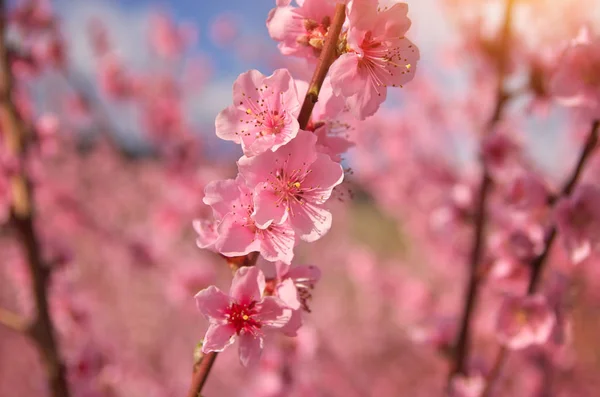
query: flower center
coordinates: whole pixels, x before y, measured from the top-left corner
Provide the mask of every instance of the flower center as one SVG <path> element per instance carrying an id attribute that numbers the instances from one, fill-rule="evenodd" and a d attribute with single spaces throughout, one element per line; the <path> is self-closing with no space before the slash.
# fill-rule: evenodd
<path id="1" fill-rule="evenodd" d="M 325 16 L 320 23 L 314 20 L 310 19 L 304 19 L 303 23 L 304 27 L 306 33 L 302 35 L 297 38 L 297 42 L 302 45 L 307 46 L 313 47 L 317 55 L 324 46 L 324 41 L 330 26 L 331 20 L 329 16 Z"/>
<path id="2" fill-rule="evenodd" d="M 271 177 L 269 181 L 277 197 L 279 203 L 285 203 L 285 204 L 289 210 L 291 201 L 295 201 L 299 203 L 303 203 L 303 196 L 305 189 L 302 185 L 306 176 L 311 171 L 304 171 L 301 169 L 297 169 L 287 173 L 284 169 L 280 169 L 275 172 L 274 178 Z"/>
<path id="3" fill-rule="evenodd" d="M 256 308 L 256 301 L 252 301 L 251 303 L 247 304 L 232 303 L 225 311 L 225 316 L 228 323 L 234 327 L 238 335 L 243 332 L 255 335 L 261 327 L 261 323 L 257 319 L 253 318 L 258 312 Z"/>

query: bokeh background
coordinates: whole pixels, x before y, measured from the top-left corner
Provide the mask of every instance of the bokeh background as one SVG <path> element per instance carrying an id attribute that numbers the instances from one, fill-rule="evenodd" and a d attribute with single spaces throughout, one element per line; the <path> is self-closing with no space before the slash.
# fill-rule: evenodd
<path id="1" fill-rule="evenodd" d="M 241 72 L 255 68 L 266 74 L 279 67 L 288 67 L 296 79 L 310 80 L 314 64 L 281 56 L 264 23 L 274 1 L 144 0 L 57 0 L 44 5 L 55 17 L 59 28 L 60 56 L 42 48 L 35 62 L 20 62 L 14 69 L 30 123 L 50 131 L 37 160 L 31 163 L 38 211 L 36 226 L 43 240 L 44 255 L 54 267 L 49 299 L 74 396 L 181 396 L 189 387 L 194 348 L 208 325 L 194 306 L 193 294 L 212 283 L 227 291 L 232 274 L 219 256 L 196 248 L 192 220 L 211 214 L 202 201 L 204 186 L 212 180 L 234 177 L 239 147 L 214 136 L 215 114 L 230 104 L 232 83 Z M 219 356 L 203 396 L 442 396 L 448 366 L 447 359 L 462 305 L 472 233 L 473 198 L 477 188 L 481 131 L 494 106 L 495 75 L 493 42 L 504 14 L 501 0 L 408 0 L 412 25 L 408 35 L 421 49 L 417 78 L 402 90 L 393 91 L 378 115 L 353 126 L 347 133 L 356 146 L 343 156 L 348 178 L 333 200 L 334 224 L 330 233 L 315 244 L 299 246 L 294 262 L 319 266 L 324 274 L 313 294 L 311 310 L 297 340 L 276 340 L 265 349 L 261 367 L 246 370 L 240 364 L 234 347 Z M 550 58 L 585 24 L 600 23 L 600 7 L 592 0 L 521 0 L 517 6 L 508 85 L 522 91 L 509 105 L 501 128 L 516 146 L 506 161 L 541 177 L 551 189 L 560 185 L 572 169 L 588 125 L 578 114 L 562 107 L 529 86 L 536 61 Z M 600 272 L 596 258 L 574 270 L 559 246 L 552 255 L 547 288 L 569 289 L 557 305 L 570 319 L 551 346 L 513 355 L 503 377 L 501 396 L 598 396 L 600 363 Z M 43 366 L 34 345 L 25 337 L 0 326 L 0 396 L 47 396 Z M 27 317 L 34 313 L 28 274 L 18 243 L 7 227 L 0 232 L 0 307 Z M 522 288 L 518 276 L 501 274 L 487 282 L 477 315 L 472 373 L 486 374 L 496 351 L 495 320 L 501 299 L 507 291 Z M 499 264 L 506 210 L 500 197 L 492 205 L 491 243 L 485 266 Z M 16 28 L 9 30 L 9 41 L 27 50 L 37 47 Z M 598 183 L 599 161 L 593 161 L 585 178 Z"/>

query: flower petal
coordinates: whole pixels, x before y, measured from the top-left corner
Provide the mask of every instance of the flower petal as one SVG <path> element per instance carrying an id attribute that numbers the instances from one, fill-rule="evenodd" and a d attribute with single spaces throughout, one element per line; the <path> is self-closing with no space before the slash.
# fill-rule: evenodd
<path id="1" fill-rule="evenodd" d="M 229 296 L 225 294 L 216 287 L 214 286 L 210 286 L 197 293 L 195 296 L 196 305 L 200 312 L 209 319 L 224 321 L 225 319 L 225 310 L 229 307 L 231 300 Z"/>
<path id="2" fill-rule="evenodd" d="M 261 297 L 266 285 L 264 274 L 257 267 L 253 266 L 254 267 L 242 267 L 236 271 L 231 285 L 230 294 L 234 299 L 240 303 L 249 303 L 255 301 L 260 301 Z"/>
<path id="3" fill-rule="evenodd" d="M 209 327 L 205 336 L 202 348 L 203 353 L 216 352 L 221 352 L 235 341 L 235 328 L 228 324 L 216 324 L 212 323 Z"/>
<path id="4" fill-rule="evenodd" d="M 273 297 L 265 297 L 262 302 L 258 305 L 258 313 L 253 317 L 262 323 L 263 328 L 281 328 L 291 319 L 291 311 L 284 302 L 277 298 Z"/>
<path id="5" fill-rule="evenodd" d="M 245 366 L 253 366 L 258 364 L 262 351 L 263 346 L 263 342 L 262 337 L 253 335 L 246 333 L 244 333 L 239 336 L 239 356 L 241 364 Z"/>

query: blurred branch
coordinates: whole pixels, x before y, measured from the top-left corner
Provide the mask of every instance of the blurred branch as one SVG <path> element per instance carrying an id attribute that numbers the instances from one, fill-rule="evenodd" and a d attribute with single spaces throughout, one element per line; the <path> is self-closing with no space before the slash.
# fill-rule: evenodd
<path id="1" fill-rule="evenodd" d="M 23 332 L 27 331 L 28 326 L 28 322 L 21 316 L 17 314 L 0 307 L 0 324 L 17 332 Z"/>
<path id="2" fill-rule="evenodd" d="M 562 189 L 559 196 L 552 199 L 551 203 L 555 203 L 559 198 L 569 196 L 573 191 L 591 155 L 598 144 L 598 137 L 600 126 L 600 120 L 595 120 L 592 124 L 591 128 L 574 170 Z M 529 295 L 535 294 L 539 288 L 542 274 L 550 252 L 556 239 L 557 232 L 557 228 L 553 225 L 547 233 L 545 239 L 544 250 L 530 262 L 531 272 L 527 293 Z M 509 352 L 506 347 L 502 346 L 495 360 L 493 368 L 487 378 L 485 388 L 482 397 L 489 397 L 496 382 L 499 377 L 501 370 Z"/>
<path id="3" fill-rule="evenodd" d="M 466 374 L 466 364 L 469 353 L 470 333 L 472 326 L 472 318 L 476 303 L 481 279 L 479 268 L 484 253 L 484 240 L 485 228 L 487 221 L 486 206 L 492 183 L 488 170 L 483 160 L 482 173 L 475 214 L 476 221 L 470 258 L 470 275 L 464 302 L 461 324 L 454 350 L 453 359 L 448 380 L 448 387 L 454 375 L 461 374 Z M 500 34 L 500 44 L 497 62 L 497 77 L 495 106 L 491 117 L 486 126 L 488 132 L 492 131 L 501 119 L 506 104 L 509 98 L 504 87 L 509 51 L 509 41 L 511 34 L 511 22 L 514 4 L 514 0 L 506 0 L 504 20 Z"/>
<path id="4" fill-rule="evenodd" d="M 28 333 L 36 343 L 45 361 L 51 395 L 55 397 L 66 397 L 70 395 L 66 379 L 65 369 L 60 357 L 49 311 L 47 296 L 50 273 L 49 267 L 43 261 L 38 237 L 35 232 L 34 223 L 33 192 L 26 173 L 23 169 L 29 142 L 32 138 L 30 129 L 26 126 L 12 100 L 13 84 L 14 84 L 6 41 L 7 15 L 7 6 L 5 0 L 0 0 L 0 119 L 5 136 L 8 150 L 13 157 L 19 160 L 20 169 L 11 177 L 12 206 L 11 223 L 16 230 L 26 257 L 26 261 L 31 275 L 34 299 L 37 311 L 36 317 Z"/>
<path id="5" fill-rule="evenodd" d="M 335 59 L 338 39 L 346 17 L 345 13 L 346 7 L 345 3 L 337 3 L 335 11 L 335 15 L 326 38 L 325 43 L 303 103 L 298 119 L 299 123 L 301 129 L 305 129 L 309 121 L 314 106 L 318 100 L 318 96 L 322 85 L 330 67 Z M 217 356 L 217 352 L 212 352 L 205 355 L 203 354 L 194 365 L 195 368 L 192 379 L 192 384 L 188 393 L 187 397 L 199 397 L 209 375 Z M 228 258 L 226 257 L 227 262 L 234 273 L 241 267 L 246 266 L 254 266 L 258 258 L 258 253 L 254 252 L 245 256 Z"/>

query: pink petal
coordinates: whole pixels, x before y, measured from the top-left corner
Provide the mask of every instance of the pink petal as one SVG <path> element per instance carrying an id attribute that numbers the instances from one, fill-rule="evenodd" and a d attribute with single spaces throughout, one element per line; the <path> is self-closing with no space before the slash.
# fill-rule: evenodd
<path id="1" fill-rule="evenodd" d="M 229 179 L 223 180 L 213 181 L 206 185 L 204 192 L 203 202 L 206 204 L 211 206 L 216 217 L 221 218 L 236 208 L 239 204 L 240 191 L 239 187 L 241 179 Z"/>
<path id="2" fill-rule="evenodd" d="M 297 333 L 303 323 L 302 312 L 301 310 L 292 310 L 290 320 L 279 330 L 287 336 L 293 337 L 297 336 Z"/>
<path id="3" fill-rule="evenodd" d="M 260 241 L 256 240 L 256 234 L 252 229 L 239 221 L 235 214 L 229 212 L 223 219 L 218 228 L 219 237 L 215 242 L 215 249 L 220 253 L 227 256 L 242 256 L 254 251 L 258 251 L 260 247 Z"/>
<path id="4" fill-rule="evenodd" d="M 263 292 L 266 285 L 264 274 L 257 267 L 253 266 L 254 267 L 243 267 L 237 270 L 233 279 L 230 291 L 230 295 L 237 301 L 241 303 L 249 303 L 255 301 L 260 301 Z"/>
<path id="5" fill-rule="evenodd" d="M 231 302 L 230 297 L 214 286 L 209 286 L 209 287 L 197 293 L 195 296 L 196 305 L 200 312 L 209 319 L 221 320 L 225 321 L 225 311 L 229 306 Z"/>
<path id="6" fill-rule="evenodd" d="M 315 171 L 311 173 L 304 179 L 304 184 L 310 186 L 320 186 L 319 195 L 314 202 L 320 204 L 321 204 L 328 200 L 334 187 L 340 184 L 344 178 L 344 172 L 342 166 L 338 163 L 332 161 L 328 155 L 319 153 L 316 160 L 310 168 Z"/>
<path id="7" fill-rule="evenodd" d="M 319 268 L 315 266 L 309 265 L 300 265 L 302 266 L 297 266 L 290 269 L 287 276 L 296 282 L 304 283 L 307 280 L 314 284 L 320 280 L 321 276 L 321 272 Z"/>
<path id="8" fill-rule="evenodd" d="M 342 55 L 336 60 L 334 62 L 330 68 L 331 83 L 334 94 L 347 97 L 357 93 L 361 92 L 364 87 L 364 78 L 360 72 L 358 67 L 359 59 L 358 55 L 354 53 L 347 53 Z"/>
<path id="9" fill-rule="evenodd" d="M 239 353 L 240 361 L 243 366 L 254 366 L 258 364 L 262 352 L 263 344 L 263 339 L 259 336 L 254 336 L 250 334 L 244 333 L 239 336 Z"/>
<path id="10" fill-rule="evenodd" d="M 290 217 L 292 225 L 297 230 L 299 238 L 307 242 L 313 242 L 319 239 L 327 233 L 331 227 L 332 223 L 332 215 L 328 210 L 319 205 L 312 205 L 307 203 L 303 206 L 294 204 L 292 211 L 294 215 Z"/>
<path id="11" fill-rule="evenodd" d="M 254 197 L 254 211 L 252 215 L 253 218 L 259 228 L 266 228 L 269 224 L 274 223 L 278 224 L 284 222 L 287 217 L 286 206 L 282 203 L 278 203 L 278 198 L 270 188 L 267 183 L 261 183 L 256 186 L 256 193 Z"/>
<path id="12" fill-rule="evenodd" d="M 298 298 L 298 293 L 295 285 L 293 281 L 288 278 L 279 283 L 276 290 L 277 297 L 281 299 L 288 307 L 294 310 L 298 310 L 301 306 L 301 303 Z"/>
<path id="13" fill-rule="evenodd" d="M 233 106 L 229 106 L 218 114 L 215 121 L 216 134 L 219 138 L 237 143 L 241 143 L 241 130 L 238 121 L 247 115 Z"/>
<path id="14" fill-rule="evenodd" d="M 277 278 L 281 279 L 285 277 L 287 274 L 291 266 L 291 264 L 280 261 L 276 262 L 275 261 L 275 266 Z"/>
<path id="15" fill-rule="evenodd" d="M 209 327 L 205 336 L 202 348 L 203 353 L 216 352 L 221 352 L 235 341 L 235 328 L 227 324 L 216 324 L 212 323 Z"/>
<path id="16" fill-rule="evenodd" d="M 290 319 L 291 315 L 291 311 L 280 299 L 273 297 L 265 297 L 262 302 L 258 306 L 258 313 L 253 317 L 261 322 L 263 328 L 282 328 Z"/>
<path id="17" fill-rule="evenodd" d="M 266 260 L 273 261 L 282 261 L 290 264 L 294 254 L 293 249 L 296 242 L 295 233 L 287 221 L 285 223 L 278 225 L 271 224 L 268 228 L 260 231 L 260 253 Z"/>
<path id="18" fill-rule="evenodd" d="M 210 248 L 213 246 L 218 237 L 217 228 L 218 226 L 216 222 L 212 221 L 200 220 L 193 220 L 193 227 L 196 232 L 198 236 L 196 240 L 196 244 L 198 247 L 203 249 Z"/>

